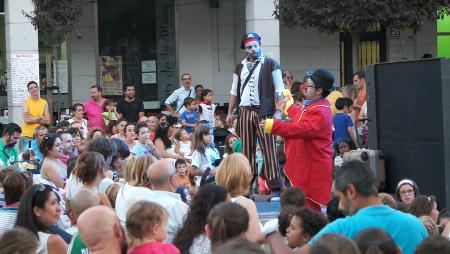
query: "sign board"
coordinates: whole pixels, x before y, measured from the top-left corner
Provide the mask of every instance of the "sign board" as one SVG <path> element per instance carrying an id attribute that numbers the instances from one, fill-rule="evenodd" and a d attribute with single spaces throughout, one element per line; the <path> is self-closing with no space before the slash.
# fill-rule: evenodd
<path id="1" fill-rule="evenodd" d="M 101 77 L 100 80 L 100 84 L 103 90 L 103 95 L 122 95 L 122 56 L 100 56 L 100 73 Z"/>
<path id="2" fill-rule="evenodd" d="M 36 53 L 26 53 L 22 54 L 11 54 L 10 65 L 11 75 L 10 73 L 11 83 L 11 88 L 13 104 L 21 104 L 28 95 L 27 85 L 29 81 L 36 81 L 39 85 L 39 55 Z"/>

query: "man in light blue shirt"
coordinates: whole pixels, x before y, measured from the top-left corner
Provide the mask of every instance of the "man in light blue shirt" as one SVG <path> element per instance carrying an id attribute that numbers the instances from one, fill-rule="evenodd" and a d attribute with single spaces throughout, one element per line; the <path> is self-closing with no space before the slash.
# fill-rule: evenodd
<path id="1" fill-rule="evenodd" d="M 165 102 L 166 108 L 170 111 L 172 115 L 178 117 L 178 119 L 181 115 L 186 109 L 183 104 L 185 98 L 190 97 L 194 98 L 195 100 L 195 90 L 191 85 L 191 75 L 187 73 L 185 73 L 181 75 L 182 85 L 179 89 L 177 89 L 167 98 Z M 176 109 L 172 108 L 172 104 L 173 104 L 176 103 Z"/>
<path id="2" fill-rule="evenodd" d="M 378 228 L 388 233 L 402 250 L 403 254 L 413 254 L 416 248 L 428 235 L 427 231 L 419 219 L 412 215 L 403 213 L 384 205 L 378 197 L 376 179 L 373 173 L 364 163 L 357 161 L 351 161 L 343 164 L 341 168 L 335 170 L 333 178 L 334 193 L 339 199 L 339 210 L 348 215 L 346 218 L 339 219 L 327 225 L 306 244 L 295 252 L 287 248 L 278 233 L 272 234 L 266 231 L 267 239 L 275 253 L 308 253 L 309 248 L 316 243 L 319 238 L 325 234 L 339 234 L 352 239 L 360 232 L 369 228 Z"/>

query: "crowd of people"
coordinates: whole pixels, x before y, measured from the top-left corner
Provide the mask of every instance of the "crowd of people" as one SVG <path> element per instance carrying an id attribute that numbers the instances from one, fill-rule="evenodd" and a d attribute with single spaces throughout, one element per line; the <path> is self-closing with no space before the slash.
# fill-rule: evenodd
<path id="1" fill-rule="evenodd" d="M 340 91 L 334 90 L 334 77 L 329 71 L 322 69 L 305 73 L 303 81 L 296 82 L 291 72 L 281 73 L 278 63 L 260 52 L 261 39 L 256 33 L 248 33 L 242 40 L 242 47 L 248 55 L 235 68 L 227 114 L 218 111 L 214 101 L 214 92 L 199 85 L 192 87 L 192 76 L 186 73 L 181 75 L 181 87 L 173 92 L 164 103 L 169 114 L 146 116 L 143 103 L 136 98 L 136 88 L 132 83 L 124 86 L 124 97 L 119 101 L 103 98 L 101 86 L 93 85 L 90 89 L 90 99 L 83 104 L 77 103 L 71 107 L 71 118 L 51 126 L 47 102 L 40 97 L 38 84 L 32 81 L 27 85 L 30 96 L 23 104 L 23 124 L 10 123 L 3 126 L 0 148 L 0 253 L 129 253 L 133 254 L 146 253 L 333 253 L 375 253 L 394 254 L 450 253 L 450 214 L 446 208 L 439 210 L 435 196 L 422 194 L 413 179 L 405 178 L 399 182 L 395 194 L 379 193 L 376 176 L 365 163 L 357 161 L 343 161 L 343 154 L 348 150 L 367 147 L 367 110 L 364 72 L 354 73 L 354 84 L 344 86 Z M 278 218 L 261 222 L 253 196 L 255 193 L 270 194 L 267 198 L 272 201 L 280 199 L 281 207 Z M 263 151 L 262 166 L 255 162 L 257 150 Z"/>

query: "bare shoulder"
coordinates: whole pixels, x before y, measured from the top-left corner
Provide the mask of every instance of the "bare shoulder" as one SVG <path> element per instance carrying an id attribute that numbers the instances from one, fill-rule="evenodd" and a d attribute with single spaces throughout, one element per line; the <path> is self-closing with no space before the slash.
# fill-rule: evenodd
<path id="1" fill-rule="evenodd" d="M 48 253 L 50 254 L 57 253 L 66 253 L 68 248 L 67 243 L 63 240 L 61 236 L 54 234 L 53 234 L 49 236 L 47 244 Z"/>

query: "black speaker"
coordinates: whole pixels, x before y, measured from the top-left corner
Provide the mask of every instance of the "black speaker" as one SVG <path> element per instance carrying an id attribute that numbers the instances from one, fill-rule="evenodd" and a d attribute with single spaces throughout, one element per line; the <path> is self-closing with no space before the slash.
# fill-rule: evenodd
<path id="1" fill-rule="evenodd" d="M 220 0 L 209 0 L 209 7 L 212 8 L 219 8 L 220 2 Z"/>
<path id="2" fill-rule="evenodd" d="M 442 58 L 422 60 L 385 63 L 369 66 L 366 72 L 368 101 L 368 111 L 369 125 L 369 148 L 382 150 L 386 160 L 386 176 L 388 191 L 395 192 L 396 183 L 403 178 L 410 178 L 416 181 L 422 194 L 433 195 L 437 197 L 439 207 L 448 207 L 450 203 L 450 59 Z"/>

